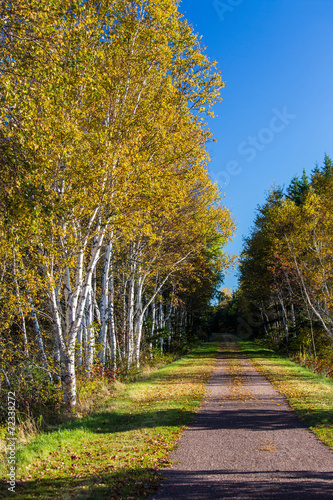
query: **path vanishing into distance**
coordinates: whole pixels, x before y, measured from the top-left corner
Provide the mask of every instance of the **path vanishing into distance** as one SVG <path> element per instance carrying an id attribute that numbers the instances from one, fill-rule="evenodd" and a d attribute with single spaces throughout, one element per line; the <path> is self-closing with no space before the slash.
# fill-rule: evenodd
<path id="1" fill-rule="evenodd" d="M 323 444 L 302 424 L 285 400 L 238 350 L 231 335 L 225 335 L 214 372 L 207 386 L 206 397 L 192 424 L 184 431 L 178 447 L 171 455 L 171 459 L 178 462 L 165 472 L 166 478 L 153 498 L 157 500 L 198 499 L 202 500 L 211 499 L 217 500 L 228 499 L 308 500 L 333 498 L 333 452 Z"/>

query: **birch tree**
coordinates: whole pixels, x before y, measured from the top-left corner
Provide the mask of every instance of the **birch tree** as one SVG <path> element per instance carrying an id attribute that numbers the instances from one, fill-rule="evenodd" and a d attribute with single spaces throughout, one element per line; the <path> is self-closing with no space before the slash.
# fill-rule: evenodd
<path id="1" fill-rule="evenodd" d="M 56 0 L 42 6 L 36 0 L 19 0 L 13 4 L 1 3 L 1 43 L 3 49 L 1 83 L 2 108 L 1 117 L 2 144 L 8 154 L 3 166 L 9 174 L 12 164 L 19 164 L 17 180 L 4 190 L 13 194 L 10 202 L 16 213 L 10 229 L 28 240 L 25 250 L 30 275 L 37 284 L 34 288 L 48 305 L 46 312 L 52 319 L 51 331 L 55 333 L 54 343 L 60 358 L 61 379 L 65 402 L 72 412 L 76 404 L 76 361 L 89 372 L 97 356 L 103 365 L 110 350 L 114 367 L 122 353 L 119 325 L 122 319 L 127 343 L 128 366 L 139 359 L 143 323 L 150 306 L 169 281 L 207 244 L 209 232 L 222 232 L 225 244 L 234 229 L 228 211 L 221 209 L 219 221 L 214 214 L 213 204 L 220 203 L 209 180 L 205 165 L 209 158 L 204 147 L 211 134 L 204 123 L 223 86 L 219 73 L 205 55 L 196 36 L 177 10 L 177 2 L 173 0 L 150 2 L 114 1 L 88 2 Z M 119 241 L 129 250 L 121 260 L 128 264 L 129 275 L 125 273 L 121 289 L 115 248 Z M 208 210 L 201 199 L 201 212 L 194 209 L 195 194 L 202 185 L 206 194 L 213 193 Z M 115 311 L 120 295 L 123 300 L 123 319 Z M 198 221 L 200 214 L 206 215 L 205 224 Z M 188 230 L 189 238 L 182 236 Z M 152 292 L 152 282 L 157 288 Z"/>

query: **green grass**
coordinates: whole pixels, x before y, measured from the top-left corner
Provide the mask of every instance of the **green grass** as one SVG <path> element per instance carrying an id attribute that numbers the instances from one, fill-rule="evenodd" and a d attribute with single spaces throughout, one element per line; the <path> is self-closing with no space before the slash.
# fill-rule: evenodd
<path id="1" fill-rule="evenodd" d="M 301 419 L 318 438 L 333 449 L 333 380 L 327 377 L 318 375 L 286 358 L 279 356 L 269 349 L 264 348 L 252 342 L 238 342 L 239 348 L 249 357 L 256 367 L 265 377 L 269 379 L 276 388 L 288 401 L 291 407 Z"/>
<path id="2" fill-rule="evenodd" d="M 103 403 L 103 409 L 95 412 L 83 418 L 70 420 L 47 433 L 40 433 L 27 445 L 19 447 L 17 452 L 18 466 L 15 498 L 19 500 L 38 499 L 95 499 L 133 499 L 137 500 L 147 498 L 158 486 L 161 476 L 159 470 L 168 465 L 170 451 L 174 448 L 182 430 L 190 421 L 200 405 L 205 393 L 205 385 L 214 366 L 219 348 L 219 341 L 204 344 L 176 362 L 145 375 L 137 382 L 117 385 L 113 396 L 109 396 Z M 9 493 L 5 481 L 1 482 L 0 498 L 7 498 Z M 0 470 L 2 478 L 7 472 L 5 462 Z"/>

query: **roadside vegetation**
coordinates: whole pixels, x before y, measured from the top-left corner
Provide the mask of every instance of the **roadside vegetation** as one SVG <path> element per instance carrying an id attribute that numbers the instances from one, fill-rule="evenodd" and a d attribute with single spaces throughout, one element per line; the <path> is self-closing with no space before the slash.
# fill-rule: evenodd
<path id="1" fill-rule="evenodd" d="M 112 392 L 103 392 L 94 411 L 81 418 L 74 418 L 60 425 L 51 427 L 48 432 L 39 432 L 36 427 L 32 433 L 26 435 L 26 444 L 21 443 L 17 454 L 18 462 L 16 498 L 22 500 L 42 498 L 46 500 L 62 498 L 75 499 L 136 499 L 144 499 L 155 490 L 161 478 L 159 471 L 169 464 L 169 455 L 185 425 L 189 423 L 202 401 L 205 391 L 205 385 L 214 366 L 220 343 L 216 341 L 201 345 L 179 360 L 143 375 L 136 382 L 114 383 Z M 4 482 L 0 498 L 8 498 L 8 492 Z M 6 464 L 3 460 L 0 476 L 6 475 Z"/>
<path id="2" fill-rule="evenodd" d="M 19 0 L 0 3 L 1 91 L 0 127 L 0 420 L 4 422 L 7 392 L 15 393 L 17 410 L 20 414 L 75 413 L 78 405 L 79 378 L 91 379 L 98 370 L 115 378 L 121 373 L 130 373 L 157 353 L 180 353 L 184 344 L 203 330 L 202 318 L 230 260 L 224 248 L 233 235 L 235 226 L 229 211 L 223 204 L 219 190 L 209 177 L 207 144 L 213 137 L 207 125 L 224 85 L 215 62 L 208 59 L 199 37 L 179 11 L 178 0 L 137 1 L 127 0 L 53 0 L 47 3 L 36 0 Z"/>
<path id="3" fill-rule="evenodd" d="M 273 187 L 267 195 L 264 203 L 258 207 L 254 223 L 249 235 L 245 239 L 240 261 L 239 289 L 235 292 L 224 290 L 221 294 L 216 316 L 216 328 L 220 331 L 233 331 L 245 340 L 259 339 L 261 344 L 319 374 L 333 377 L 333 249 L 332 241 L 333 229 L 333 207 L 332 200 L 333 178 L 333 160 L 325 153 L 323 164 L 315 167 L 309 176 L 304 171 L 301 177 L 295 176 L 286 189 L 278 186 Z"/>

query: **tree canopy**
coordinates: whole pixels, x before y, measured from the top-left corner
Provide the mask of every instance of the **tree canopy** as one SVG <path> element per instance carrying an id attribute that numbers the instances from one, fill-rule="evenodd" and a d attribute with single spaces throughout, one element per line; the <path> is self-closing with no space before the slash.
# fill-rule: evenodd
<path id="1" fill-rule="evenodd" d="M 53 384 L 61 383 L 65 404 L 73 410 L 76 404 L 76 375 L 80 371 L 89 376 L 96 362 L 115 371 L 117 367 L 139 365 L 141 352 L 164 346 L 165 337 L 171 350 L 173 339 L 186 338 L 200 309 L 206 307 L 222 272 L 231 260 L 222 249 L 234 233 L 234 223 L 228 210 L 223 207 L 218 189 L 208 176 L 206 143 L 211 137 L 206 121 L 224 85 L 214 63 L 207 58 L 198 37 L 178 11 L 178 2 L 174 0 L 139 1 L 119 0 L 85 1 L 53 0 L 42 5 L 35 0 L 19 0 L 13 3 L 2 2 L 0 6 L 1 86 L 0 134 L 1 195 L 0 242 L 1 288 L 2 382 L 17 383 L 13 360 L 25 370 L 31 359 Z"/>
<path id="2" fill-rule="evenodd" d="M 331 157 L 325 155 L 323 166 L 314 168 L 310 181 L 304 170 L 301 178 L 294 177 L 284 193 L 281 188 L 276 187 L 271 190 L 264 205 L 258 208 L 257 216 L 250 236 L 246 238 L 241 258 L 240 275 L 240 288 L 237 295 L 232 301 L 237 307 L 236 322 L 247 324 L 249 334 L 264 338 L 273 344 L 289 352 L 298 352 L 300 348 L 315 358 L 319 355 L 323 358 L 329 359 L 333 351 L 333 278 L 332 261 L 333 207 L 332 203 L 333 173 Z M 259 321 L 252 321 L 255 316 Z"/>

